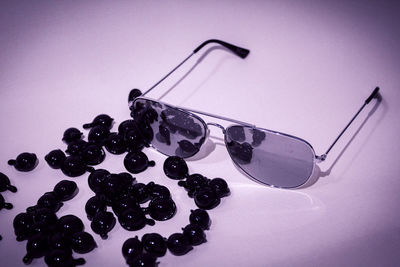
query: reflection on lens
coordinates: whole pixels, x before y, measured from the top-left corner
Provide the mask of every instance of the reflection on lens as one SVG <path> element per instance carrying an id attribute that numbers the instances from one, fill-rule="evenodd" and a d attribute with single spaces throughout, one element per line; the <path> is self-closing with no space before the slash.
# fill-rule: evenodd
<path id="1" fill-rule="evenodd" d="M 305 183 L 311 175 L 314 167 L 315 154 L 311 146 L 303 140 L 282 134 L 256 128 L 245 126 L 236 125 L 228 127 L 225 136 L 225 142 L 229 153 L 234 163 L 250 176 L 260 182 L 265 184 L 283 188 L 292 188 L 297 187 Z M 236 133 L 243 131 L 244 135 L 243 141 L 237 141 L 238 138 Z"/>
<path id="2" fill-rule="evenodd" d="M 248 164 L 251 162 L 252 156 L 252 152 L 253 148 L 252 147 L 249 143 L 245 142 L 241 144 L 241 143 L 231 140 L 233 141 L 227 142 L 227 146 L 230 152 L 231 156 L 237 160 L 240 164 Z"/>
<path id="3" fill-rule="evenodd" d="M 187 140 L 182 140 L 178 142 L 179 147 L 177 150 L 176 154 L 186 155 L 186 157 L 188 157 L 195 154 L 199 151 L 199 148 L 198 148 L 193 144 L 189 141 Z"/>
<path id="4" fill-rule="evenodd" d="M 167 143 L 165 144 L 169 145 L 171 144 L 170 137 L 170 132 L 168 128 L 162 123 L 161 123 L 159 127 L 159 134 L 156 135 L 159 137 L 158 140 L 163 143 Z"/>
<path id="5" fill-rule="evenodd" d="M 252 129 L 252 146 L 256 146 L 260 145 L 263 140 L 265 139 L 266 135 L 266 133 L 260 130 L 256 129 Z"/>
<path id="6" fill-rule="evenodd" d="M 231 127 L 227 129 L 228 134 L 232 140 L 239 142 L 241 142 L 245 141 L 245 137 L 244 128 L 242 127 Z"/>
<path id="7" fill-rule="evenodd" d="M 149 143 L 159 151 L 164 154 L 171 156 L 175 155 L 185 158 L 190 157 L 197 153 L 205 140 L 206 134 L 206 125 L 200 118 L 190 113 L 167 105 L 159 102 L 143 98 L 136 98 L 132 105 L 132 110 L 134 121 L 145 127 L 144 128 L 144 134 Z"/>

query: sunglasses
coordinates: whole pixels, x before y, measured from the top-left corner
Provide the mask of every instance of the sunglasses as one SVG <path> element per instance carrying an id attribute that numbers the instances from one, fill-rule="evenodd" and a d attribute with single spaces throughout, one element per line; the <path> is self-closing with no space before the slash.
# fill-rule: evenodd
<path id="1" fill-rule="evenodd" d="M 225 117 L 201 111 L 170 105 L 144 96 L 152 90 L 197 52 L 206 45 L 210 43 L 217 43 L 242 58 L 246 58 L 250 51 L 246 49 L 218 40 L 213 39 L 204 42 L 171 71 L 153 86 L 141 95 L 130 102 L 131 115 L 138 125 L 143 137 L 148 144 L 163 154 L 170 156 L 178 156 L 184 158 L 189 158 L 197 154 L 205 142 L 209 134 L 208 126 L 215 126 L 221 129 L 224 135 L 225 146 L 234 164 L 250 177 L 265 185 L 281 188 L 297 188 L 307 183 L 311 177 L 316 163 L 325 160 L 328 154 L 339 139 L 358 115 L 371 100 L 381 95 L 377 86 L 358 111 L 324 154 L 317 157 L 312 146 L 306 141 L 295 136 L 258 127 L 248 123 Z M 226 127 L 214 122 L 206 122 L 197 114 L 230 122 L 232 125 Z"/>

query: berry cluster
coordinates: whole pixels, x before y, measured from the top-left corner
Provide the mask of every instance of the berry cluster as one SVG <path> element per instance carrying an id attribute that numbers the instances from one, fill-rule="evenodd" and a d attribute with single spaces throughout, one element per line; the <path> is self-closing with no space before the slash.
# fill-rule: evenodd
<path id="1" fill-rule="evenodd" d="M 0 173 L 0 192 L 2 192 L 9 191 L 13 193 L 17 192 L 17 188 L 15 186 L 11 185 L 11 183 L 8 177 L 9 176 L 7 176 L 1 172 Z M 7 203 L 1 193 L 0 195 L 0 210 L 5 209 L 12 209 L 13 207 L 14 206 L 10 203 Z M 0 240 L 2 240 L 2 236 L 0 234 Z"/>
<path id="2" fill-rule="evenodd" d="M 72 127 L 65 130 L 62 139 L 67 145 L 66 152 L 68 156 L 60 149 L 56 149 L 49 152 L 45 157 L 46 162 L 54 169 L 60 169 L 66 175 L 70 177 L 75 177 L 83 175 L 87 171 L 91 172 L 95 170 L 92 166 L 98 165 L 104 161 L 105 157 L 105 153 L 103 147 L 112 154 L 120 154 L 128 152 L 124 160 L 124 164 L 128 171 L 132 173 L 139 173 L 155 165 L 154 161 L 149 161 L 147 157 L 141 150 L 148 145 L 143 136 L 137 124 L 132 120 L 126 120 L 121 123 L 118 128 L 118 132 L 110 132 L 114 121 L 109 115 L 101 114 L 94 118 L 92 122 L 83 125 L 83 129 L 90 129 L 88 136 L 87 141 L 83 140 L 83 134 L 79 129 Z"/>
<path id="3" fill-rule="evenodd" d="M 220 178 L 209 179 L 200 174 L 195 174 L 189 175 L 188 170 L 187 164 L 182 158 L 175 156 L 171 156 L 166 159 L 163 167 L 165 173 L 169 178 L 179 180 L 178 185 L 184 187 L 188 192 L 188 196 L 195 199 L 194 200 L 198 207 L 204 209 L 211 209 L 219 205 L 221 198 L 229 195 L 230 191 L 226 182 L 224 179 Z"/>
<path id="4" fill-rule="evenodd" d="M 92 221 L 91 226 L 93 231 L 98 234 L 105 240 L 107 237 L 107 233 L 112 230 L 116 222 L 114 214 L 118 217 L 118 221 L 123 228 L 129 231 L 133 231 L 141 229 L 146 225 L 155 225 L 154 220 L 163 221 L 172 218 L 176 212 L 176 206 L 171 197 L 170 191 L 164 186 L 150 182 L 147 184 L 139 183 L 128 173 L 112 174 L 103 169 L 97 169 L 90 174 L 88 180 L 89 187 L 96 195 L 90 198 L 85 205 L 85 209 L 88 219 Z M 140 205 L 150 201 L 148 207 L 142 208 Z M 113 213 L 107 211 L 107 206 L 112 208 Z M 146 218 L 148 214 L 152 219 Z"/>
<path id="5" fill-rule="evenodd" d="M 206 236 L 204 231 L 209 229 L 211 221 L 207 212 L 201 209 L 191 210 L 190 220 L 190 224 L 181 229 L 184 231 L 181 233 L 173 233 L 167 238 L 163 237 L 157 233 L 150 233 L 143 235 L 141 240 L 137 237 L 127 239 L 122 246 L 122 253 L 126 261 L 129 266 L 156 266 L 157 258 L 166 255 L 167 249 L 174 255 L 179 256 L 184 255 L 193 249 L 193 246 L 196 246 L 206 242 Z"/>
<path id="6" fill-rule="evenodd" d="M 48 266 L 73 266 L 85 264 L 84 258 L 74 259 L 71 252 L 82 254 L 90 252 L 97 246 L 92 236 L 88 233 L 84 231 L 84 225 L 82 221 L 74 215 L 66 215 L 58 218 L 56 212 L 63 206 L 63 202 L 67 201 L 75 197 L 79 191 L 75 182 L 66 180 L 63 180 L 55 185 L 53 191 L 44 193 L 38 200 L 36 205 L 27 208 L 25 212 L 20 213 L 14 218 L 13 225 L 17 241 L 28 240 L 26 246 L 27 253 L 23 259 L 24 264 L 29 264 L 36 258 L 45 257 L 45 261 Z"/>
<path id="7" fill-rule="evenodd" d="M 45 160 L 51 168 L 60 169 L 66 176 L 75 177 L 83 175 L 86 171 L 90 172 L 88 179 L 88 185 L 95 195 L 86 201 L 85 210 L 92 230 L 106 240 L 109 233 L 118 221 L 123 228 L 129 231 L 136 231 L 148 225 L 154 225 L 156 221 L 168 220 L 176 214 L 176 206 L 167 187 L 153 182 L 139 183 L 130 173 L 139 173 L 156 164 L 142 152 L 143 148 L 149 146 L 154 134 L 148 123 L 155 118 L 151 111 L 141 114 L 141 120 L 125 120 L 118 126 L 118 132 L 111 132 L 114 121 L 110 116 L 103 114 L 96 116 L 91 123 L 84 124 L 82 128 L 89 129 L 87 141 L 83 140 L 83 134 L 79 129 L 71 127 L 65 130 L 62 139 L 67 145 L 65 152 L 60 149 L 52 150 L 45 156 Z M 43 194 L 38 200 L 35 206 L 28 207 L 25 212 L 20 213 L 14 218 L 13 225 L 17 241 L 28 240 L 26 245 L 27 253 L 22 260 L 28 265 L 33 259 L 43 257 L 48 266 L 75 266 L 85 264 L 84 258 L 74 259 L 72 253 L 86 254 L 97 247 L 92 235 L 84 231 L 84 223 L 74 215 L 68 215 L 58 218 L 56 214 L 64 202 L 74 198 L 79 191 L 75 182 L 64 180 L 55 185 L 53 191 Z M 178 185 L 184 187 L 199 208 L 191 211 L 189 219 L 190 223 L 182 228 L 182 232 L 174 233 L 166 238 L 157 233 L 144 234 L 140 241 L 138 237 L 127 239 L 122 248 L 123 255 L 130 266 L 157 266 L 157 258 L 164 256 L 168 250 L 175 256 L 185 255 L 196 246 L 206 242 L 205 231 L 210 229 L 211 221 L 206 210 L 214 208 L 219 205 L 221 198 L 229 195 L 230 191 L 226 182 L 221 178 L 208 179 L 200 174 L 189 174 L 186 162 L 180 157 L 173 156 L 166 159 L 163 166 L 164 172 L 171 179 L 179 180 Z M 103 162 L 105 158 L 103 147 L 112 154 L 127 153 L 124 159 L 124 165 L 128 172 L 116 174 L 103 169 L 96 169 L 92 167 Z M 26 152 L 21 154 L 14 160 L 7 162 L 21 172 L 31 171 L 37 166 L 38 160 L 35 154 Z M 7 190 L 15 192 L 16 188 L 10 184 L 8 177 L 0 173 L 0 192 Z M 134 98 L 141 94 L 138 89 L 132 89 L 128 101 L 132 102 Z M 6 203 L 0 194 L 0 209 L 13 207 L 10 203 Z"/>
<path id="8" fill-rule="evenodd" d="M 173 233 L 167 238 L 163 237 L 157 233 L 145 234 L 140 241 L 138 237 L 127 239 L 124 243 L 122 249 L 122 253 L 126 261 L 129 266 L 157 266 L 157 258 L 166 255 L 167 248 L 173 255 L 179 256 L 187 254 L 193 247 L 206 242 L 206 236 L 204 231 L 210 229 L 211 221 L 206 209 L 211 209 L 216 207 L 220 202 L 220 198 L 227 196 L 231 193 L 226 182 L 221 178 L 208 179 L 200 174 L 195 174 L 189 175 L 188 167 L 184 159 L 176 156 L 171 156 L 166 159 L 163 166 L 164 171 L 167 176 L 172 179 L 179 180 L 178 185 L 182 186 L 188 191 L 188 195 L 194 198 L 195 202 L 199 209 L 191 210 L 191 214 L 189 218 L 190 223 L 183 228 L 181 233 Z"/>

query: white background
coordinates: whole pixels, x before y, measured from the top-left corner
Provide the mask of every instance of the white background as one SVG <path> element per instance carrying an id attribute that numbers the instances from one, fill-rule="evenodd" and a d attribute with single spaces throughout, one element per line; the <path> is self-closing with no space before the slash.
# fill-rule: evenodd
<path id="1" fill-rule="evenodd" d="M 321 177 L 310 187 L 294 190 L 280 190 L 259 185 L 242 174 L 234 166 L 223 144 L 222 132 L 212 127 L 209 146 L 213 149 L 205 158 L 188 162 L 190 173 L 200 173 L 210 178 L 224 177 L 231 187 L 231 196 L 224 198 L 219 206 L 209 212 L 212 219 L 211 230 L 206 232 L 208 242 L 197 247 L 185 256 L 177 257 L 169 253 L 158 260 L 161 266 L 396 266 L 400 260 L 399 187 L 399 79 L 400 61 L 399 6 L 393 1 L 223 1 L 1 1 L 0 9 L 0 171 L 6 174 L 18 188 L 18 193 L 1 193 L 7 201 L 14 204 L 13 210 L 0 210 L 0 266 L 22 266 L 26 242 L 16 242 L 12 226 L 12 219 L 64 178 L 78 183 L 80 191 L 74 199 L 65 203 L 57 215 L 76 214 L 84 221 L 86 231 L 93 234 L 84 211 L 85 202 L 93 195 L 87 184 L 87 174 L 74 178 L 66 178 L 60 170 L 50 169 L 43 157 L 53 149 L 67 147 L 61 140 L 64 130 L 70 127 L 78 127 L 87 135 L 81 126 L 99 114 L 106 113 L 115 119 L 115 132 L 119 123 L 129 118 L 127 99 L 130 89 L 139 88 L 143 91 L 150 87 L 206 39 L 216 38 L 251 49 L 250 55 L 244 61 L 216 45 L 208 45 L 149 95 L 169 103 L 206 111 L 256 124 L 261 127 L 296 135 L 310 142 L 319 156 L 324 152 L 376 86 L 380 86 L 383 99 L 378 106 L 373 100 L 332 151 L 327 160 L 318 166 Z M 162 165 L 166 157 L 148 148 L 145 153 L 158 165 L 136 176 L 139 182 L 154 181 L 169 187 L 179 210 L 173 219 L 130 233 L 117 224 L 106 241 L 94 234 L 98 248 L 84 257 L 88 266 L 124 266 L 121 248 L 127 238 L 155 231 L 167 237 L 187 224 L 190 210 L 196 207 L 183 189 L 163 174 Z M 7 165 L 7 161 L 24 151 L 36 153 L 40 162 L 36 169 L 28 173 L 22 173 Z M 98 166 L 117 173 L 124 171 L 123 156 L 107 155 L 105 162 Z M 43 259 L 33 260 L 32 266 L 44 266 Z"/>

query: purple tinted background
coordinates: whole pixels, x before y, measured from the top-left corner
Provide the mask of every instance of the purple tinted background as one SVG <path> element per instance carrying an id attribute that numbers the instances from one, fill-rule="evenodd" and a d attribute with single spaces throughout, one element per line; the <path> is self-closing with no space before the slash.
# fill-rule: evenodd
<path id="1" fill-rule="evenodd" d="M 0 6 L 0 145 L 0 170 L 9 176 L 19 190 L 16 194 L 2 193 L 6 200 L 14 204 L 14 210 L 1 210 L 0 241 L 1 266 L 23 266 L 25 242 L 17 243 L 12 230 L 12 218 L 65 178 L 60 171 L 49 169 L 43 158 L 52 149 L 66 147 L 61 141 L 63 131 L 70 126 L 80 127 L 99 113 L 106 113 L 115 118 L 117 124 L 128 118 L 127 95 L 131 88 L 147 89 L 203 41 L 210 38 L 217 38 L 251 49 L 250 56 L 244 61 L 220 49 L 213 49 L 200 61 L 193 59 L 150 95 L 168 102 L 235 118 L 267 128 L 296 135 L 309 141 L 318 154 L 322 154 L 376 85 L 382 86 L 383 101 L 366 121 L 371 104 L 332 151 L 327 161 L 318 166 L 321 178 L 312 186 L 297 190 L 280 190 L 261 186 L 242 175 L 233 165 L 224 147 L 221 132 L 212 128 L 208 156 L 188 163 L 191 173 L 201 173 L 210 178 L 223 177 L 229 181 L 232 194 L 210 213 L 213 223 L 207 234 L 208 242 L 196 248 L 186 256 L 176 257 L 169 254 L 159 260 L 163 266 L 396 266 L 400 260 L 399 193 L 399 82 L 400 60 L 399 7 L 395 1 L 335 1 L 319 3 L 312 1 L 95 1 L 1 1 Z M 159 232 L 165 236 L 178 231 L 188 223 L 189 210 L 196 207 L 184 191 L 162 173 L 161 166 L 165 157 L 151 150 L 146 150 L 147 155 L 158 163 L 156 167 L 136 176 L 139 181 L 147 183 L 152 180 L 170 187 L 179 210 L 174 218 L 136 232 L 127 232 L 117 225 L 106 242 L 95 236 L 99 248 L 85 256 L 88 266 L 123 266 L 121 247 L 126 238 L 150 232 Z M 84 213 L 84 204 L 92 194 L 88 187 L 86 175 L 72 179 L 78 183 L 80 191 L 76 198 L 66 203 L 57 215 L 76 214 L 83 219 L 88 232 L 92 233 Z M 7 160 L 24 151 L 35 152 L 41 161 L 32 173 L 19 173 L 7 164 Z M 123 156 L 109 156 L 101 166 L 113 172 L 123 172 Z M 31 266 L 43 266 L 43 259 L 38 259 Z"/>

